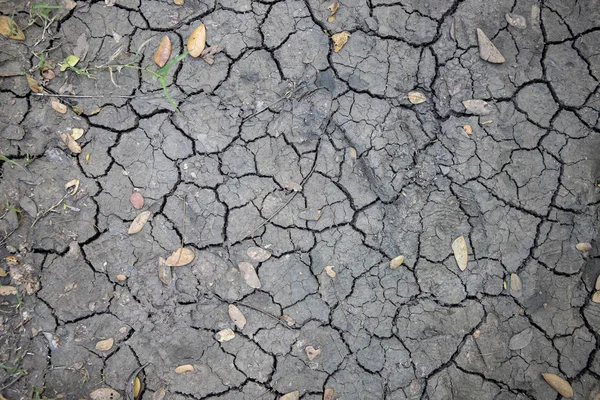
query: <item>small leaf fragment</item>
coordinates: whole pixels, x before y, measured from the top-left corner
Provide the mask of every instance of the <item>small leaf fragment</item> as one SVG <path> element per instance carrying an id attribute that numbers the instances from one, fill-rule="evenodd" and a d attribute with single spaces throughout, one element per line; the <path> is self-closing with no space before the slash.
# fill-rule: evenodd
<path id="1" fill-rule="evenodd" d="M 85 160 L 86 164 L 89 164 L 90 157 L 90 153 L 87 153 L 85 157 Z"/>
<path id="2" fill-rule="evenodd" d="M 100 108 L 102 107 L 98 108 L 90 112 L 89 116 L 92 116 L 97 114 L 101 112 L 102 108 Z"/>
<path id="3" fill-rule="evenodd" d="M 579 243 L 576 245 L 576 249 L 583 252 L 584 251 L 591 251 L 593 247 L 592 246 L 590 243 Z"/>
<path id="4" fill-rule="evenodd" d="M 51 105 L 53 109 L 59 113 L 64 114 L 66 114 L 68 109 L 67 106 L 58 100 L 57 99 L 53 99 L 51 102 Z"/>
<path id="5" fill-rule="evenodd" d="M 478 339 L 480 337 L 481 333 L 481 332 L 479 329 L 475 331 L 472 335 L 472 336 L 474 339 Z"/>
<path id="6" fill-rule="evenodd" d="M 56 75 L 55 74 L 53 70 L 47 67 L 43 67 L 40 73 L 43 78 L 47 80 L 51 80 L 55 78 Z"/>
<path id="7" fill-rule="evenodd" d="M 335 266 L 330 265 L 326 266 L 325 266 L 324 270 L 329 277 L 334 278 L 337 276 L 336 272 L 332 269 L 336 267 Z"/>
<path id="8" fill-rule="evenodd" d="M 568 398 L 572 398 L 574 396 L 574 392 L 571 386 L 567 381 L 555 374 L 549 373 L 542 373 L 544 380 L 557 392 L 564 397 Z"/>
<path id="9" fill-rule="evenodd" d="M 33 78 L 30 74 L 26 74 L 26 78 L 28 83 L 28 85 L 32 92 L 37 93 L 42 93 L 44 90 L 43 86 L 40 85 L 35 78 Z"/>
<path id="10" fill-rule="evenodd" d="M 600 276 L 599 274 L 595 282 L 595 290 L 600 291 Z"/>
<path id="11" fill-rule="evenodd" d="M 333 400 L 334 394 L 334 389 L 330 388 L 326 388 L 323 396 L 323 400 Z"/>
<path id="12" fill-rule="evenodd" d="M 26 211 L 32 218 L 36 218 L 37 216 L 38 211 L 36 203 L 30 198 L 26 196 L 23 196 L 19 202 L 20 205 L 22 209 Z"/>
<path id="13" fill-rule="evenodd" d="M 166 265 L 172 267 L 177 267 L 186 265 L 192 262 L 195 258 L 195 253 L 191 250 L 187 248 L 179 248 L 168 257 L 166 261 Z"/>
<path id="14" fill-rule="evenodd" d="M 223 329 L 215 334 L 215 340 L 219 341 L 220 342 L 226 342 L 231 340 L 235 337 L 235 333 L 230 329 Z"/>
<path id="15" fill-rule="evenodd" d="M 19 26 L 14 20 L 13 18 L 6 16 L 0 16 L 0 34 L 10 39 L 22 41 L 26 39 L 24 34 L 22 30 Z"/>
<path id="16" fill-rule="evenodd" d="M 267 260 L 271 257 L 271 253 L 266 250 L 259 247 L 253 246 L 247 249 L 247 255 L 254 261 L 259 262 L 263 262 Z"/>
<path id="17" fill-rule="evenodd" d="M 117 400 L 121 399 L 121 394 L 117 391 L 111 388 L 106 387 L 108 388 L 101 388 L 97 389 L 90 393 L 89 397 L 93 400 Z"/>
<path id="18" fill-rule="evenodd" d="M 130 197 L 130 202 L 134 208 L 139 210 L 143 207 L 144 203 L 144 198 L 142 194 L 138 192 L 134 192 Z"/>
<path id="19" fill-rule="evenodd" d="M 591 301 L 595 303 L 600 303 L 600 291 L 596 291 L 592 296 Z"/>
<path id="20" fill-rule="evenodd" d="M 517 14 L 510 13 L 506 13 L 505 18 L 509 25 L 510 25 L 519 29 L 524 29 L 528 26 L 527 25 L 525 17 Z"/>
<path id="21" fill-rule="evenodd" d="M 348 31 L 345 31 L 338 33 L 331 36 L 331 38 L 334 43 L 334 52 L 339 52 L 347 42 L 351 35 Z"/>
<path id="22" fill-rule="evenodd" d="M 162 39 L 156 52 L 154 56 L 154 62 L 160 67 L 162 67 L 166 64 L 170 57 L 172 52 L 172 45 L 171 41 L 169 37 L 165 35 Z"/>
<path id="23" fill-rule="evenodd" d="M 473 130 L 470 124 L 466 124 L 462 126 L 464 130 L 467 135 L 471 135 L 473 132 Z"/>
<path id="24" fill-rule="evenodd" d="M 164 258 L 160 257 L 159 256 L 158 267 L 158 276 L 162 283 L 168 286 L 171 285 L 172 281 L 172 274 L 171 267 L 166 264 L 166 260 Z"/>
<path id="25" fill-rule="evenodd" d="M 81 128 L 72 128 L 71 137 L 75 140 L 77 140 L 83 136 L 84 132 L 85 131 Z"/>
<path id="26" fill-rule="evenodd" d="M 316 349 L 312 346 L 307 346 L 305 349 L 305 351 L 309 360 L 312 361 L 318 356 L 321 354 L 322 350 L 320 349 Z"/>
<path id="27" fill-rule="evenodd" d="M 415 105 L 423 103 L 427 100 L 425 96 L 421 93 L 417 91 L 412 91 L 408 93 L 407 97 L 410 102 Z"/>
<path id="28" fill-rule="evenodd" d="M 8 265 L 12 266 L 19 265 L 20 263 L 19 259 L 15 256 L 14 255 L 10 255 L 6 257 L 5 256 L 5 260 Z"/>
<path id="29" fill-rule="evenodd" d="M 113 346 L 114 345 L 114 341 L 113 337 L 108 339 L 102 340 L 96 343 L 95 348 L 98 351 L 106 351 L 110 350 Z"/>
<path id="30" fill-rule="evenodd" d="M 133 394 L 134 399 L 138 397 L 140 393 L 141 389 L 141 382 L 139 378 L 139 377 L 136 376 L 134 379 Z"/>
<path id="31" fill-rule="evenodd" d="M 390 267 L 391 269 L 395 269 L 397 268 L 404 263 L 405 259 L 406 258 L 402 255 L 399 255 L 391 260 L 390 263 Z"/>
<path id="32" fill-rule="evenodd" d="M 214 45 L 204 49 L 200 56 L 200 57 L 210 65 L 214 64 L 214 55 L 218 53 L 224 49 L 220 46 L 218 45 Z"/>
<path id="33" fill-rule="evenodd" d="M 174 0 L 174 4 L 176 5 L 180 5 L 180 6 L 184 4 L 184 0 Z"/>
<path id="34" fill-rule="evenodd" d="M 516 295 L 521 294 L 519 293 L 514 293 L 516 292 L 520 292 L 522 289 L 522 282 L 520 278 L 517 274 L 513 273 L 511 273 L 510 280 L 510 286 L 511 294 Z"/>
<path id="35" fill-rule="evenodd" d="M 293 318 L 285 314 L 281 316 L 280 319 L 286 322 L 288 326 L 292 326 L 296 323 L 295 322 Z"/>
<path id="36" fill-rule="evenodd" d="M 72 195 L 76 194 L 79 188 L 80 181 L 78 180 L 80 179 L 73 179 L 65 184 L 64 188 L 70 192 L 70 195 Z M 71 189 L 70 191 L 68 190 Z"/>
<path id="37" fill-rule="evenodd" d="M 15 295 L 17 294 L 17 290 L 15 287 L 11 286 L 0 286 L 0 296 L 4 296 Z"/>
<path id="38" fill-rule="evenodd" d="M 61 133 L 60 135 L 62 140 L 67 146 L 70 151 L 77 154 L 81 153 L 81 148 L 79 144 L 74 140 L 72 138 L 69 133 Z"/>
<path id="39" fill-rule="evenodd" d="M 178 374 L 182 374 L 188 372 L 194 371 L 196 369 L 190 364 L 184 364 L 186 365 L 181 365 L 176 368 L 175 371 Z"/>
<path id="40" fill-rule="evenodd" d="M 481 116 L 490 114 L 493 110 L 493 106 L 483 100 L 477 99 L 471 99 L 467 100 L 464 100 L 462 103 L 466 110 L 473 115 L 477 115 Z"/>
<path id="41" fill-rule="evenodd" d="M 164 387 L 162 387 L 156 391 L 152 396 L 152 400 L 164 400 L 164 399 L 166 396 L 166 388 Z"/>
<path id="42" fill-rule="evenodd" d="M 300 397 L 300 392 L 297 390 L 292 392 L 287 393 L 279 398 L 279 400 L 298 400 Z"/>
<path id="43" fill-rule="evenodd" d="M 134 234 L 140 232 L 149 219 L 151 215 L 151 211 L 144 211 L 139 214 L 136 217 L 132 222 L 128 230 L 128 234 Z"/>
<path id="44" fill-rule="evenodd" d="M 240 262 L 238 266 L 243 278 L 248 285 L 253 288 L 258 289 L 262 286 L 257 274 L 253 265 L 247 262 Z"/>
<path id="45" fill-rule="evenodd" d="M 8 275 L 8 274 L 4 268 L 0 267 L 0 277 L 4 277 Z"/>
<path id="46" fill-rule="evenodd" d="M 74 112 L 78 115 L 84 114 L 83 113 L 83 109 L 81 107 L 74 105 L 72 106 L 71 107 L 71 108 L 73 111 Z"/>
<path id="47" fill-rule="evenodd" d="M 234 323 L 239 329 L 243 329 L 245 326 L 247 322 L 245 317 L 241 311 L 238 307 L 232 304 L 230 304 L 228 308 L 228 312 L 229 316 Z"/>
<path id="48" fill-rule="evenodd" d="M 80 59 L 78 56 L 74 55 L 68 55 L 63 61 L 60 68 L 60 71 L 63 72 L 68 69 L 68 68 L 73 67 L 78 63 Z"/>
<path id="49" fill-rule="evenodd" d="M 206 41 L 206 28 L 204 24 L 201 24 L 194 30 L 188 39 L 187 44 L 187 48 L 190 55 L 195 58 L 199 57 L 202 53 L 205 47 Z"/>
<path id="50" fill-rule="evenodd" d="M 127 278 L 128 277 L 124 274 L 118 274 L 116 277 L 117 280 L 121 281 L 125 281 Z"/>
<path id="51" fill-rule="evenodd" d="M 452 246 L 453 251 L 456 262 L 461 271 L 466 270 L 468 261 L 468 250 L 466 242 L 464 236 L 460 236 L 453 241 Z"/>
<path id="52" fill-rule="evenodd" d="M 327 7 L 327 8 L 330 12 L 330 14 L 327 21 L 331 23 L 334 22 L 336 18 L 335 15 L 340 6 L 340 3 L 337 1 L 336 1 Z"/>
<path id="53" fill-rule="evenodd" d="M 301 210 L 298 215 L 299 218 L 304 220 L 311 221 L 315 221 L 319 220 L 322 215 L 322 211 L 321 210 L 309 209 L 304 209 L 306 210 Z"/>
<path id="54" fill-rule="evenodd" d="M 485 34 L 481 29 L 477 28 L 477 34 L 479 50 L 480 58 L 491 63 L 500 64 L 506 61 L 504 57 L 491 41 Z"/>

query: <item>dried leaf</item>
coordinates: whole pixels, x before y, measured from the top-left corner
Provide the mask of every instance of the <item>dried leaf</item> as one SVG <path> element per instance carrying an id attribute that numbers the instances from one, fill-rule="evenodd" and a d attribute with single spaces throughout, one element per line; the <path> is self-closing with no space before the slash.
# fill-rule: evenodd
<path id="1" fill-rule="evenodd" d="M 37 206 L 34 201 L 30 198 L 26 196 L 24 196 L 20 199 L 19 203 L 22 209 L 26 211 L 32 218 L 36 218 L 38 210 L 37 211 Z"/>
<path id="2" fill-rule="evenodd" d="M 80 179 L 73 179 L 65 184 L 65 187 L 64 185 L 65 190 L 69 190 L 71 187 L 70 194 L 72 195 L 76 194 L 79 188 L 80 181 L 78 180 Z"/>
<path id="3" fill-rule="evenodd" d="M 402 255 L 401 255 L 394 258 L 390 261 L 390 267 L 391 269 L 395 269 L 397 268 L 404 263 L 405 259 L 406 258 Z"/>
<path id="4" fill-rule="evenodd" d="M 166 261 L 166 265 L 172 267 L 177 267 L 186 265 L 192 262 L 195 258 L 195 253 L 191 250 L 187 248 L 179 248 L 168 257 Z"/>
<path id="5" fill-rule="evenodd" d="M 302 191 L 302 187 L 299 183 L 291 181 L 289 181 L 285 183 L 284 187 L 289 190 L 291 190 L 295 192 L 299 192 Z"/>
<path id="6" fill-rule="evenodd" d="M 449 34 L 450 34 L 451 39 L 454 41 L 456 41 L 455 36 L 455 20 L 453 19 L 451 23 L 450 30 Z"/>
<path id="7" fill-rule="evenodd" d="M 182 374 L 188 372 L 194 371 L 195 370 L 192 364 L 186 364 L 185 365 L 181 365 L 176 368 L 175 371 L 178 374 Z"/>
<path id="8" fill-rule="evenodd" d="M 156 52 L 154 56 L 154 62 L 160 67 L 162 67 L 166 64 L 170 57 L 172 52 L 172 45 L 171 41 L 169 37 L 165 35 L 162 39 Z"/>
<path id="9" fill-rule="evenodd" d="M 80 57 L 79 57 L 75 55 L 68 55 L 63 61 L 61 65 L 60 70 L 62 72 L 68 69 L 68 68 L 73 67 L 80 61 Z"/>
<path id="10" fill-rule="evenodd" d="M 600 276 L 599 274 L 595 282 L 595 290 L 600 291 Z"/>
<path id="11" fill-rule="evenodd" d="M 0 16 L 0 34 L 10 39 L 17 40 L 21 40 L 21 41 L 25 40 L 25 36 L 22 30 L 16 22 L 11 17 L 5 16 Z"/>
<path id="12" fill-rule="evenodd" d="M 54 110 L 62 114 L 66 114 L 68 110 L 67 106 L 56 99 L 54 99 L 51 101 L 51 105 Z"/>
<path id="13" fill-rule="evenodd" d="M 480 330 L 476 330 L 473 334 L 472 336 L 474 339 L 478 339 L 480 337 L 481 333 L 481 331 Z"/>
<path id="14" fill-rule="evenodd" d="M 81 148 L 79 144 L 74 140 L 72 138 L 69 133 L 62 133 L 60 134 L 62 141 L 66 144 L 70 151 L 77 154 L 81 153 Z"/>
<path id="15" fill-rule="evenodd" d="M 164 399 L 166 395 L 166 388 L 164 387 L 162 387 L 156 391 L 152 396 L 152 400 L 164 400 Z"/>
<path id="16" fill-rule="evenodd" d="M 330 388 L 326 388 L 323 396 L 323 400 L 333 400 L 334 394 L 334 389 Z"/>
<path id="17" fill-rule="evenodd" d="M 576 249 L 583 252 L 584 251 L 591 251 L 593 247 L 592 246 L 590 243 L 579 243 L 576 245 Z"/>
<path id="18" fill-rule="evenodd" d="M 279 400 L 298 400 L 300 397 L 300 392 L 296 390 L 296 391 L 291 392 L 287 393 L 279 398 Z"/>
<path id="19" fill-rule="evenodd" d="M 409 101 L 413 104 L 419 104 L 423 103 L 427 100 L 425 96 L 421 93 L 417 91 L 412 91 L 408 93 L 407 97 Z"/>
<path id="20" fill-rule="evenodd" d="M 510 280 L 510 286 L 511 294 L 515 295 L 520 293 L 513 293 L 516 292 L 520 292 L 522 289 L 522 282 L 520 278 L 517 274 L 511 273 Z"/>
<path id="21" fill-rule="evenodd" d="M 4 277 L 8 275 L 8 274 L 4 268 L 0 267 L 0 277 Z"/>
<path id="22" fill-rule="evenodd" d="M 139 377 L 136 376 L 134 379 L 133 391 L 133 395 L 134 399 L 138 397 L 140 393 L 141 389 L 141 382 L 139 378 Z"/>
<path id="23" fill-rule="evenodd" d="M 125 281 L 127 278 L 128 277 L 124 274 L 118 274 L 116 277 L 117 280 L 121 281 Z"/>
<path id="24" fill-rule="evenodd" d="M 6 263 L 11 266 L 19 265 L 20 263 L 19 259 L 15 256 L 14 255 L 10 255 L 6 257 L 5 258 Z"/>
<path id="25" fill-rule="evenodd" d="M 184 0 L 174 0 L 174 4 L 176 5 L 180 5 L 180 6 L 184 4 Z"/>
<path id="26" fill-rule="evenodd" d="M 330 15 L 328 18 L 328 22 L 332 23 L 333 22 L 335 21 L 335 15 L 340 6 L 340 2 L 336 1 L 326 8 L 330 11 Z"/>
<path id="27" fill-rule="evenodd" d="M 71 108 L 77 115 L 79 115 L 83 114 L 83 109 L 81 107 L 74 105 L 72 105 Z"/>
<path id="28" fill-rule="evenodd" d="M 464 236 L 460 236 L 453 241 L 452 247 L 457 264 L 461 271 L 463 271 L 467 268 L 468 256 L 468 250 L 466 242 Z"/>
<path id="29" fill-rule="evenodd" d="M 595 303 L 600 303 L 600 291 L 596 291 L 592 296 L 591 301 Z"/>
<path id="30" fill-rule="evenodd" d="M 62 5 L 65 9 L 70 10 L 74 9 L 76 7 L 77 3 L 73 0 L 61 0 Z"/>
<path id="31" fill-rule="evenodd" d="M 89 164 L 90 157 L 90 153 L 88 153 L 87 155 L 86 153 L 85 160 L 86 164 Z"/>
<path id="32" fill-rule="evenodd" d="M 72 128 L 71 137 L 75 140 L 77 140 L 83 136 L 84 132 L 85 131 L 81 128 Z"/>
<path id="33" fill-rule="evenodd" d="M 283 315 L 279 318 L 287 323 L 288 326 L 293 326 L 295 323 L 294 319 L 287 315 Z"/>
<path id="34" fill-rule="evenodd" d="M 215 334 L 215 340 L 219 341 L 220 342 L 226 342 L 231 340 L 235 337 L 235 333 L 230 329 L 223 329 Z"/>
<path id="35" fill-rule="evenodd" d="M 43 78 L 47 80 L 51 80 L 55 78 L 56 75 L 53 70 L 47 67 L 43 67 L 40 73 Z"/>
<path id="36" fill-rule="evenodd" d="M 322 215 L 322 210 L 307 209 L 299 212 L 298 217 L 301 219 L 309 221 L 315 221 L 319 220 Z"/>
<path id="37" fill-rule="evenodd" d="M 463 127 L 464 130 L 467 135 L 471 135 L 473 131 L 471 125 L 467 124 L 466 123 Z"/>
<path id="38" fill-rule="evenodd" d="M 261 288 L 261 283 L 253 265 L 247 262 L 242 262 L 237 265 L 246 283 L 251 287 L 257 289 Z"/>
<path id="39" fill-rule="evenodd" d="M 199 25 L 192 33 L 188 39 L 187 44 L 187 48 L 190 55 L 195 58 L 200 56 L 205 48 L 206 40 L 206 28 L 204 24 Z"/>
<path id="40" fill-rule="evenodd" d="M 257 247 L 253 246 L 253 247 L 248 248 L 247 253 L 248 257 L 250 257 L 253 261 L 262 262 L 266 261 L 267 260 L 271 257 L 271 253 L 266 250 L 259 247 Z"/>
<path id="41" fill-rule="evenodd" d="M 510 25 L 519 29 L 525 29 L 527 25 L 525 17 L 520 15 L 511 13 L 507 13 L 506 15 L 505 13 L 505 18 L 509 25 Z"/>
<path id="42" fill-rule="evenodd" d="M 355 148 L 351 147 L 349 147 L 348 149 L 347 147 L 348 153 L 351 159 L 356 160 L 357 158 L 357 150 Z"/>
<path id="43" fill-rule="evenodd" d="M 111 7 L 109 6 L 114 6 L 117 2 L 117 0 L 105 0 L 105 5 Z"/>
<path id="44" fill-rule="evenodd" d="M 329 277 L 334 278 L 337 276 L 336 272 L 332 269 L 336 267 L 335 266 L 330 265 L 326 266 L 325 266 L 324 270 Z"/>
<path id="45" fill-rule="evenodd" d="M 26 74 L 26 78 L 29 86 L 32 92 L 37 93 L 42 93 L 44 90 L 43 86 L 40 85 L 30 74 Z"/>
<path id="46" fill-rule="evenodd" d="M 224 49 L 220 46 L 218 45 L 214 45 L 205 49 L 200 56 L 203 59 L 211 66 L 214 62 L 214 55 L 218 53 Z"/>
<path id="47" fill-rule="evenodd" d="M 229 316 L 234 323 L 239 329 L 243 329 L 245 326 L 247 322 L 245 317 L 241 311 L 238 307 L 232 304 L 230 304 L 228 310 L 228 312 Z"/>
<path id="48" fill-rule="evenodd" d="M 98 108 L 96 109 L 91 112 L 90 112 L 89 116 L 93 116 L 101 112 L 102 108 Z"/>
<path id="49" fill-rule="evenodd" d="M 512 336 L 509 342 L 509 349 L 514 351 L 522 349 L 528 346 L 531 342 L 533 338 L 533 332 L 530 328 L 526 328 L 526 329 Z"/>
<path id="50" fill-rule="evenodd" d="M 334 43 L 334 52 L 339 52 L 347 42 L 349 38 L 352 35 L 348 32 L 346 31 L 335 34 L 331 36 L 331 38 Z"/>
<path id="51" fill-rule="evenodd" d="M 544 379 L 553 389 L 564 397 L 568 398 L 572 398 L 574 396 L 574 392 L 570 384 L 565 380 L 557 375 L 550 373 L 541 373 Z"/>
<path id="52" fill-rule="evenodd" d="M 114 345 L 114 341 L 113 337 L 108 339 L 102 340 L 96 343 L 95 348 L 98 351 L 106 351 L 110 350 L 113 346 Z"/>
<path id="53" fill-rule="evenodd" d="M 172 281 L 172 274 L 171 267 L 166 264 L 166 260 L 164 258 L 160 257 L 159 256 L 158 269 L 158 275 L 161 282 L 168 286 L 171 285 Z"/>
<path id="54" fill-rule="evenodd" d="M 316 349 L 312 346 L 307 346 L 305 349 L 305 351 L 309 360 L 312 361 L 318 356 L 321 354 L 322 350 L 320 349 Z"/>
<path id="55" fill-rule="evenodd" d="M 486 115 L 490 114 L 493 110 L 493 108 L 490 104 L 483 100 L 475 99 L 469 99 L 462 102 L 467 111 L 475 115 Z"/>
<path id="56" fill-rule="evenodd" d="M 11 286 L 0 286 L 0 296 L 16 295 L 17 294 L 17 290 L 15 287 Z"/>
<path id="57" fill-rule="evenodd" d="M 479 51 L 480 58 L 487 61 L 491 63 L 500 64 L 506 61 L 504 57 L 491 41 L 485 34 L 481 29 L 477 28 L 477 32 Z"/>
<path id="58" fill-rule="evenodd" d="M 115 390 L 111 388 L 101 388 L 93 391 L 89 395 L 92 400 L 117 400 L 121 399 L 121 397 L 120 393 Z"/>
<path id="59" fill-rule="evenodd" d="M 89 46 L 85 32 L 79 36 L 77 40 L 75 49 L 73 51 L 73 55 L 79 58 L 79 61 L 83 61 L 86 57 L 89 50 Z"/>
<path id="60" fill-rule="evenodd" d="M 130 202 L 135 209 L 140 209 L 143 207 L 144 203 L 144 197 L 138 192 L 134 192 L 130 197 Z"/>
<path id="61" fill-rule="evenodd" d="M 132 222 L 128 230 L 128 234 L 134 234 L 140 232 L 149 219 L 151 215 L 151 211 L 144 211 L 139 214 L 136 217 Z"/>

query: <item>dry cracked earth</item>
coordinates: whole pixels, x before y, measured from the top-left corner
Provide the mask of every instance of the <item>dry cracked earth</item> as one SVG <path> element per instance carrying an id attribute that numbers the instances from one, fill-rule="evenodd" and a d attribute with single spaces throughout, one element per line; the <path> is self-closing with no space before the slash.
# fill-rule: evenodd
<path id="1" fill-rule="evenodd" d="M 52 24 L 45 30 L 39 20 L 26 28 L 24 43 L 0 37 L 0 152 L 15 163 L 2 161 L 0 176 L 3 285 L 16 286 L 19 296 L 3 296 L 0 308 L 0 394 L 9 399 L 88 398 L 95 389 L 113 387 L 124 397 L 129 374 L 143 364 L 141 399 L 154 399 L 166 387 L 166 399 L 273 399 L 297 390 L 302 399 L 320 399 L 329 387 L 338 399 L 561 399 L 540 374 L 551 372 L 569 381 L 576 399 L 596 399 L 600 385 L 600 304 L 591 301 L 600 266 L 597 248 L 600 162 L 600 11 L 597 1 L 527 0 L 342 0 L 334 22 L 328 22 L 330 4 L 321 0 L 187 0 L 180 7 L 169 0 L 79 1 L 75 9 L 51 9 Z M 22 73 L 36 67 L 40 53 L 56 65 L 87 42 L 87 54 L 77 67 L 119 64 L 147 42 L 136 65 L 155 68 L 152 58 L 162 36 L 171 37 L 174 55 L 181 53 L 192 30 L 204 22 L 208 44 L 223 47 L 211 63 L 189 56 L 170 70 L 165 82 L 181 113 L 174 112 L 153 74 L 132 68 L 94 70 L 92 79 L 68 69 L 47 83 L 47 90 L 90 97 L 63 98 L 84 112 L 59 114 L 50 105 L 51 97 L 32 94 Z M 172 268 L 172 284 L 159 281 L 158 262 L 183 245 L 196 254 L 192 264 Z M 476 30 L 481 27 L 506 59 L 502 65 L 480 59 Z M 3 13 L 28 26 L 30 4 L 2 1 Z M 451 243 L 464 235 L 469 253 L 467 270 L 458 269 Z M 82 127 L 81 154 L 71 153 L 58 134 Z M 261 288 L 249 286 L 238 266 L 243 262 L 254 264 Z M 127 234 L 134 217 L 146 209 L 152 215 L 139 234 Z M 483 116 L 466 109 L 462 101 L 480 98 L 488 103 Z M 242 330 L 228 316 L 229 304 L 235 304 L 248 320 Z M 336 53 L 329 35 L 344 31 L 352 33 L 346 45 Z M 135 210 L 128 199 L 135 190 L 145 197 L 143 210 Z M 266 260 L 249 257 L 250 247 L 261 247 L 272 255 Z M 225 328 L 236 331 L 233 340 L 218 342 L 214 335 Z M 504 14 L 523 15 L 526 27 L 508 24 Z M 414 105 L 405 96 L 416 89 L 427 101 Z M 81 182 L 72 196 L 63 186 L 74 178 Z M 114 339 L 111 349 L 97 350 L 97 341 Z M 392 270 L 389 261 L 402 254 L 406 260 Z M 177 375 L 176 366 L 191 364 L 194 370 Z M 579 242 L 592 242 L 592 251 L 576 250 Z"/>

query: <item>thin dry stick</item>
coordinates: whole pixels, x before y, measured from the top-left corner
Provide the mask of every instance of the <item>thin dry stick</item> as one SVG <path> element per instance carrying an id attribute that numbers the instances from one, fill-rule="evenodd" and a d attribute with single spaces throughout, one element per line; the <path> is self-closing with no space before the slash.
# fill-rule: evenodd
<path id="1" fill-rule="evenodd" d="M 286 92 L 282 97 L 259 110 L 244 118 L 243 117 L 243 121 L 245 121 L 254 117 L 271 108 L 272 107 L 289 98 L 302 87 L 304 87 L 305 83 L 306 82 L 301 82 L 293 89 Z"/>
<path id="2" fill-rule="evenodd" d="M 71 195 L 71 193 L 67 193 L 55 204 L 49 208 L 40 212 L 32 223 L 31 228 L 33 228 L 37 222 L 51 211 L 52 211 L 62 203 L 67 197 Z"/>
<path id="3" fill-rule="evenodd" d="M 35 96 L 48 97 L 73 98 L 134 98 L 153 97 L 151 96 L 147 96 L 125 95 L 72 95 L 64 94 L 42 93 L 31 93 Z"/>
<path id="4" fill-rule="evenodd" d="M 233 302 L 236 304 L 240 306 L 245 307 L 263 314 L 277 321 L 287 328 L 292 329 L 286 324 L 288 323 L 284 321 L 280 318 L 265 311 L 257 308 L 253 306 L 251 306 L 241 302 Z"/>

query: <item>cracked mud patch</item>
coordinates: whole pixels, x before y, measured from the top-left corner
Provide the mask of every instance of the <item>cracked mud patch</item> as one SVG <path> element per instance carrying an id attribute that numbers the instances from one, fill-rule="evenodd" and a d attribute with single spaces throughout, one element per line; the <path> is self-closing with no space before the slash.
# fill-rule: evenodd
<path id="1" fill-rule="evenodd" d="M 25 42 L 0 36 L 0 285 L 0 388 L 7 399 L 86 398 L 97 388 L 110 387 L 124 395 L 129 374 L 143 364 L 141 399 L 150 399 L 164 390 L 168 399 L 275 399 L 297 390 L 301 399 L 320 399 L 328 388 L 340 399 L 560 399 L 560 395 L 542 379 L 542 373 L 553 373 L 569 382 L 576 399 L 590 400 L 600 387 L 600 304 L 598 300 L 600 205 L 600 12 L 595 2 L 546 0 L 485 1 L 341 0 L 333 22 L 326 2 L 317 0 L 237 1 L 185 0 L 182 6 L 166 0 L 79 1 L 51 0 L 51 8 L 9 0 L 1 12 L 25 29 Z M 211 63 L 202 58 L 186 57 L 160 76 L 173 102 L 166 98 L 152 58 L 162 36 L 170 37 L 174 55 L 184 52 L 189 34 L 202 22 L 207 28 L 207 46 L 221 46 Z M 507 61 L 490 64 L 480 58 L 476 28 L 482 29 Z M 166 259 L 182 246 L 195 254 L 190 264 L 159 269 L 159 257 Z M 53 69 L 57 77 L 44 81 L 47 97 L 29 92 L 25 71 L 42 83 L 41 67 Z M 467 269 L 459 269 L 451 244 L 462 235 L 468 247 Z M 80 153 L 72 153 L 59 134 L 80 130 Z M 151 215 L 139 233 L 128 234 L 130 223 L 144 210 Z M 336 53 L 329 35 L 346 31 L 349 41 Z M 60 93 L 68 111 L 61 115 L 50 106 L 51 95 Z M 78 53 L 77 67 L 59 71 L 65 57 Z M 143 208 L 135 209 L 129 199 L 134 191 L 144 196 Z M 231 304 L 245 317 L 245 325 L 229 318 Z M 504 14 L 522 15 L 526 26 L 510 24 Z M 415 90 L 426 99 L 415 106 L 406 95 Z M 485 101 L 481 109 L 465 108 L 465 99 Z M 393 269 L 389 262 L 401 255 L 405 262 Z M 577 250 L 579 243 L 591 243 L 591 251 Z M 77 191 L 64 187 L 76 178 Z M 48 12 L 48 21 L 33 10 Z M 224 341 L 226 328 L 235 335 Z"/>

